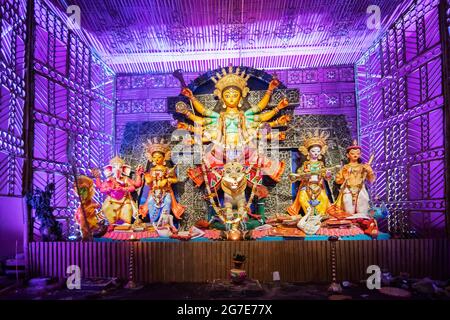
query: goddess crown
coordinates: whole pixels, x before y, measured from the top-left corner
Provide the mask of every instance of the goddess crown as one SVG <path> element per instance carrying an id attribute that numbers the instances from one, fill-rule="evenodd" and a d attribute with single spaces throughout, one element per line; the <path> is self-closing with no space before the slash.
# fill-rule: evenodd
<path id="1" fill-rule="evenodd" d="M 147 158 L 151 158 L 154 152 L 158 152 L 163 154 L 164 155 L 165 155 L 166 160 L 170 159 L 170 148 L 169 143 L 166 143 L 163 138 L 159 139 L 156 137 L 147 140 L 147 143 L 144 144 L 144 150 L 145 148 Z"/>
<path id="2" fill-rule="evenodd" d="M 250 89 L 247 86 L 247 82 L 251 75 L 245 75 L 245 70 L 241 72 L 238 66 L 233 74 L 233 68 L 231 65 L 228 67 L 228 71 L 224 68 L 222 68 L 222 74 L 217 72 L 215 77 L 211 77 L 211 79 L 215 84 L 215 88 L 214 94 L 220 98 L 221 98 L 223 90 L 228 87 L 233 86 L 238 87 L 241 91 L 242 97 L 246 97 Z"/>
<path id="3" fill-rule="evenodd" d="M 299 147 L 299 151 L 304 155 L 308 155 L 308 149 L 313 146 L 320 146 L 321 148 L 321 155 L 325 154 L 328 148 L 326 141 L 326 140 L 329 136 L 329 133 L 323 131 L 319 133 L 319 132 L 318 128 L 313 132 L 307 132 L 307 137 L 304 142 L 303 146 Z"/>
<path id="4" fill-rule="evenodd" d="M 361 150 L 361 148 L 358 144 L 357 140 L 353 140 L 353 144 L 351 146 L 347 147 L 346 151 L 349 152 L 351 150 L 358 149 L 356 150 Z"/>

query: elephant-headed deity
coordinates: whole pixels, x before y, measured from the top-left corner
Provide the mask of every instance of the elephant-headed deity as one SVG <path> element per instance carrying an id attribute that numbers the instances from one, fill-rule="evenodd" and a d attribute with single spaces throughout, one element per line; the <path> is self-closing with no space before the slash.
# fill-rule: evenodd
<path id="1" fill-rule="evenodd" d="M 101 193 L 105 194 L 106 198 L 102 206 L 102 210 L 110 225 L 117 223 L 120 220 L 125 223 L 131 224 L 133 217 L 137 217 L 138 210 L 137 206 L 132 197 L 131 193 L 143 185 L 141 177 L 144 171 L 142 166 L 138 166 L 136 170 L 136 179 L 134 180 L 130 178 L 131 172 L 131 167 L 123 162 L 125 161 L 117 156 L 111 159 L 109 164 L 103 168 L 103 172 L 107 179 L 103 181 L 100 178 L 100 171 L 97 169 L 93 169 L 92 173 L 95 178 L 95 184 Z"/>

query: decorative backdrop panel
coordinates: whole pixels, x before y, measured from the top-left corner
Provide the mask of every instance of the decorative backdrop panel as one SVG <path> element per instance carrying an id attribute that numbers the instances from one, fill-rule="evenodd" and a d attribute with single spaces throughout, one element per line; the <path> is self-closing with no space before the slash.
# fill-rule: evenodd
<path id="1" fill-rule="evenodd" d="M 400 236 L 411 236 L 434 237 L 443 236 L 445 231 L 445 193 L 444 107 L 444 99 L 442 91 L 442 49 L 440 40 L 438 0 L 424 0 L 409 8 L 396 22 L 363 56 L 356 64 L 357 78 L 357 88 L 360 122 L 360 140 L 365 152 L 366 161 L 371 152 L 375 154 L 374 167 L 378 178 L 371 194 L 386 202 L 391 213 L 388 220 L 389 231 Z"/>
<path id="2" fill-rule="evenodd" d="M 46 0 L 65 12 L 68 5 L 79 5 L 82 17 L 83 35 L 114 71 L 123 73 L 168 72 L 179 69 L 191 72 L 200 72 L 230 63 L 268 69 L 319 67 L 354 63 L 360 56 L 396 18 L 401 9 L 416 0 L 270 0 L 170 0 L 127 0 Z M 381 12 L 379 30 L 373 23 L 373 6 L 377 6 Z"/>
<path id="3" fill-rule="evenodd" d="M 33 186 L 42 189 L 49 183 L 56 183 L 56 192 L 52 204 L 55 208 L 55 214 L 63 226 L 64 236 L 74 235 L 76 229 L 73 219 L 73 214 L 79 202 L 73 190 L 74 174 L 86 174 L 90 168 L 103 166 L 111 157 L 113 153 L 114 105 L 114 74 L 92 51 L 87 45 L 64 24 L 66 20 L 50 10 L 44 2 L 35 1 L 36 36 L 34 48 L 34 79 L 35 83 L 34 124 Z M 39 227 L 35 220 L 34 226 L 35 230 Z"/>
<path id="4" fill-rule="evenodd" d="M 26 1 L 20 0 L 7 0 L 2 2 L 0 9 L 0 32 L 1 36 L 0 43 L 0 178 L 0 196 L 22 196 L 22 180 L 24 157 L 24 148 L 23 127 L 25 95 L 25 50 L 26 28 L 25 18 L 26 14 Z"/>
<path id="5" fill-rule="evenodd" d="M 299 92 L 300 96 L 296 95 L 291 102 L 296 105 L 295 114 L 301 115 L 306 114 L 324 114 L 345 115 L 352 137 L 357 137 L 357 122 L 353 66 L 337 66 L 328 68 L 294 69 L 287 70 L 267 71 L 268 75 L 276 73 L 281 82 L 288 88 Z M 135 121 L 144 121 L 173 120 L 168 109 L 170 103 L 167 98 L 177 96 L 180 92 L 180 84 L 170 73 L 162 74 L 122 74 L 117 76 L 116 150 L 119 150 L 126 124 Z M 187 72 L 184 76 L 187 83 L 196 79 L 200 75 Z M 280 91 L 277 95 L 276 91 L 272 103 L 284 93 Z M 255 100 L 259 93 L 253 93 Z"/>

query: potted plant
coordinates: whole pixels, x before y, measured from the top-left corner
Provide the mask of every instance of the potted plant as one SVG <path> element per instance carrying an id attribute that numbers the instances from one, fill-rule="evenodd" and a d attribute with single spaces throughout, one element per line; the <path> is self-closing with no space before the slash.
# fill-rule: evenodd
<path id="1" fill-rule="evenodd" d="M 246 256 L 240 252 L 235 252 L 233 256 L 233 261 L 235 269 L 241 269 L 242 266 L 246 259 Z"/>

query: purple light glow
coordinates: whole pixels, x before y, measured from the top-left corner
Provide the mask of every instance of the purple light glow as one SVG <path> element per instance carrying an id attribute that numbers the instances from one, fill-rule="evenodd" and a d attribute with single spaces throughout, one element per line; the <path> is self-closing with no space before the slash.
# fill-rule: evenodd
<path id="1" fill-rule="evenodd" d="M 425 1 L 404 14 L 388 32 L 372 46 L 356 64 L 357 78 L 357 88 L 359 100 L 360 134 L 361 144 L 365 150 L 366 160 L 371 153 L 375 154 L 374 168 L 378 176 L 378 180 L 372 189 L 372 196 L 376 195 L 385 202 L 391 211 L 388 228 L 392 232 L 408 235 L 412 232 L 424 236 L 445 236 L 445 196 L 443 192 L 445 188 L 444 169 L 444 128 L 441 57 L 442 51 L 439 34 L 438 15 L 438 1 Z"/>
<path id="2" fill-rule="evenodd" d="M 90 168 L 101 167 L 110 159 L 113 153 L 114 91 L 114 72 L 103 63 L 81 39 L 66 29 L 64 22 L 51 12 L 44 3 L 36 1 L 37 38 L 34 50 L 35 90 L 33 178 L 33 186 L 42 189 L 50 182 L 56 183 L 56 193 L 54 199 L 55 213 L 63 224 L 65 236 L 73 235 L 77 230 L 72 216 L 79 203 L 73 189 L 74 179 L 72 165 L 77 166 L 77 174 L 87 174 Z M 48 23 L 54 19 L 57 23 Z"/>
<path id="3" fill-rule="evenodd" d="M 119 73 L 171 72 L 180 68 L 188 72 L 200 72 L 229 64 L 250 66 L 261 69 L 282 69 L 354 64 L 361 55 L 385 29 L 376 30 L 367 27 L 367 20 L 371 18 L 366 9 L 371 5 L 378 5 L 381 13 L 381 27 L 389 26 L 398 14 L 413 1 L 389 0 L 349 0 L 331 1 L 327 0 L 261 1 L 178 0 L 169 2 L 163 1 L 152 2 L 141 0 L 130 2 L 120 0 L 110 1 L 48 0 L 63 12 L 68 5 L 77 4 L 82 12 L 82 35 L 112 69 Z"/>
<path id="4" fill-rule="evenodd" d="M 270 1 L 241 1 L 177 0 L 169 2 L 136 0 L 131 7 L 123 0 L 85 1 L 35 0 L 36 39 L 32 54 L 34 96 L 32 117 L 33 151 L 31 158 L 33 187 L 43 188 L 50 182 L 55 183 L 57 190 L 53 203 L 58 220 L 63 223 L 65 236 L 76 233 L 73 216 L 78 201 L 74 193 L 72 163 L 80 174 L 87 173 L 89 168 L 103 166 L 119 148 L 126 122 L 172 120 L 167 111 L 167 97 L 179 95 L 179 83 L 169 74 L 176 69 L 185 69 L 187 82 L 195 79 L 200 72 L 230 64 L 275 70 L 286 87 L 299 89 L 301 98 L 295 114 L 345 114 L 353 136 L 359 136 L 365 159 L 375 153 L 374 167 L 379 178 L 371 189 L 372 196 L 384 201 L 392 212 L 386 228 L 407 236 L 414 232 L 421 236 L 442 236 L 445 222 L 445 139 L 442 61 L 443 50 L 439 33 L 438 0 L 424 0 L 411 7 L 412 0 Z M 0 177 L 0 199 L 4 205 L 13 206 L 17 216 L 11 216 L 11 238 L 21 238 L 17 231 L 22 213 L 17 202 L 23 194 L 22 187 L 26 152 L 24 136 L 26 33 L 26 0 L 3 0 L 2 4 L 0 54 Z M 82 14 L 82 29 L 69 31 L 65 25 L 67 4 L 79 4 Z M 370 4 L 379 5 L 382 13 L 382 30 L 368 30 L 366 8 Z"/>
<path id="5" fill-rule="evenodd" d="M 0 128 L 0 175 L 5 178 L 0 180 L 0 195 L 7 196 L 20 196 L 22 193 L 22 182 L 24 147 L 24 142 L 22 134 L 23 128 L 23 112 L 25 97 L 25 55 L 24 48 L 26 29 L 25 22 L 23 16 L 25 8 L 25 1 L 15 1 L 13 2 L 6 2 L 2 10 L 9 16 L 8 20 L 4 14 L 0 21 L 2 28 L 2 35 L 0 45 Z"/>

